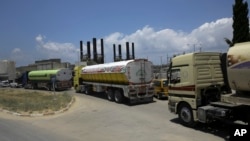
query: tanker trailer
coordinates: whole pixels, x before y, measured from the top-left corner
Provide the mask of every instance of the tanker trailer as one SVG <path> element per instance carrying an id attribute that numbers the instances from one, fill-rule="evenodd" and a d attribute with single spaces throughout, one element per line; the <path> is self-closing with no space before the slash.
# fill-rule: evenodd
<path id="1" fill-rule="evenodd" d="M 75 75 L 80 73 L 76 71 L 81 71 L 80 75 L 79 78 L 79 85 L 74 85 L 76 90 L 83 92 L 86 94 L 90 94 L 93 92 L 101 92 L 107 95 L 108 100 L 118 102 L 116 103 L 121 103 L 125 98 L 129 100 L 130 103 L 143 102 L 151 102 L 153 99 L 153 88 L 151 82 L 153 78 L 152 67 L 152 63 L 145 59 L 133 59 L 135 60 L 130 60 L 115 62 L 96 65 L 82 67 L 82 69 L 80 70 L 81 67 L 75 70 Z"/>
<path id="2" fill-rule="evenodd" d="M 71 80 L 72 76 L 72 72 L 70 69 L 62 68 L 64 69 L 48 70 L 42 70 L 30 71 L 28 74 L 28 78 L 26 78 L 27 82 L 25 88 L 29 88 L 33 89 L 44 88 L 48 90 L 52 90 L 53 88 L 53 83 L 56 90 L 62 90 L 67 89 L 72 87 L 72 83 Z"/>

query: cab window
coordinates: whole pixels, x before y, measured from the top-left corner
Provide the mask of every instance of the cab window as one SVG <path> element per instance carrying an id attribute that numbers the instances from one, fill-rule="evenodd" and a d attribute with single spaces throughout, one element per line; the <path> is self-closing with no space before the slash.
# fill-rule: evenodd
<path id="1" fill-rule="evenodd" d="M 164 80 L 163 82 L 163 86 L 168 86 L 168 80 Z"/>
<path id="2" fill-rule="evenodd" d="M 154 86 L 156 86 L 160 87 L 160 81 L 154 81 Z"/>
<path id="3" fill-rule="evenodd" d="M 171 69 L 170 79 L 170 83 L 177 84 L 175 83 L 180 83 L 180 69 L 173 69 L 172 71 Z"/>

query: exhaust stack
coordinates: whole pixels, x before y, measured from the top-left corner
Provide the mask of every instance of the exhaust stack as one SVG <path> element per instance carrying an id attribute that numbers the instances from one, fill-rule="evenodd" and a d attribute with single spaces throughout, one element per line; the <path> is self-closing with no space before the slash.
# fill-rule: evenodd
<path id="1" fill-rule="evenodd" d="M 93 57 L 94 57 L 93 59 L 96 63 L 97 61 L 97 49 L 96 42 L 96 38 L 93 38 Z"/>
<path id="2" fill-rule="evenodd" d="M 129 46 L 129 42 L 126 42 L 126 60 L 129 60 L 130 58 Z"/>
<path id="3" fill-rule="evenodd" d="M 104 63 L 104 43 L 102 38 L 101 40 L 101 62 L 99 63 Z"/>
<path id="4" fill-rule="evenodd" d="M 80 41 L 80 61 L 83 61 L 83 41 Z"/>
<path id="5" fill-rule="evenodd" d="M 118 45 L 118 53 L 119 53 L 117 57 L 116 52 L 116 46 L 114 43 L 113 45 L 114 59 L 115 63 L 117 61 L 122 61 L 123 60 L 122 57 L 121 44 Z"/>
<path id="6" fill-rule="evenodd" d="M 132 41 L 132 59 L 135 59 L 134 48 L 134 43 Z"/>
<path id="7" fill-rule="evenodd" d="M 119 43 L 118 47 L 119 53 L 119 60 L 122 60 L 122 56 L 121 45 Z"/>
<path id="8" fill-rule="evenodd" d="M 87 44 L 87 60 L 90 60 L 91 58 L 91 54 L 90 41 L 88 41 Z"/>
<path id="9" fill-rule="evenodd" d="M 117 45 L 113 44 L 113 59 L 115 63 L 116 61 L 116 46 Z"/>

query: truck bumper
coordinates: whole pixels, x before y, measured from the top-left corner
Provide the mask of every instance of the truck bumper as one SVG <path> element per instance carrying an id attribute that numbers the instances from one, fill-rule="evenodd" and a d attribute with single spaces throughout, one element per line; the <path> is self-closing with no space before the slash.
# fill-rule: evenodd
<path id="1" fill-rule="evenodd" d="M 156 94 L 156 96 L 159 95 L 159 98 L 167 98 L 168 97 L 168 93 L 166 92 L 160 92 Z"/>
<path id="2" fill-rule="evenodd" d="M 152 102 L 153 100 L 153 87 L 152 87 L 149 85 L 142 85 L 132 88 L 129 89 L 127 97 L 130 101 L 130 103 L 134 103 L 147 102 Z"/>
<path id="3" fill-rule="evenodd" d="M 153 96 L 148 96 L 150 97 L 133 97 L 129 98 L 129 100 L 130 104 L 141 103 L 145 103 L 154 101 L 153 100 Z"/>

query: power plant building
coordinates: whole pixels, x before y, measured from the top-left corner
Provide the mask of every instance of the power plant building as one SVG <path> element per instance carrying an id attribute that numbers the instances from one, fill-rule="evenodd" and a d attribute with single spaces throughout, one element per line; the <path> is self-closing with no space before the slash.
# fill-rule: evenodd
<path id="1" fill-rule="evenodd" d="M 27 71 L 42 70 L 50 70 L 62 68 L 68 68 L 73 69 L 73 66 L 68 62 L 61 62 L 61 59 L 56 58 L 56 59 L 39 60 L 35 61 L 35 63 L 33 64 L 29 64 L 31 65 L 18 67 L 16 69 L 17 73 L 17 77 L 21 75 L 23 73 Z"/>

